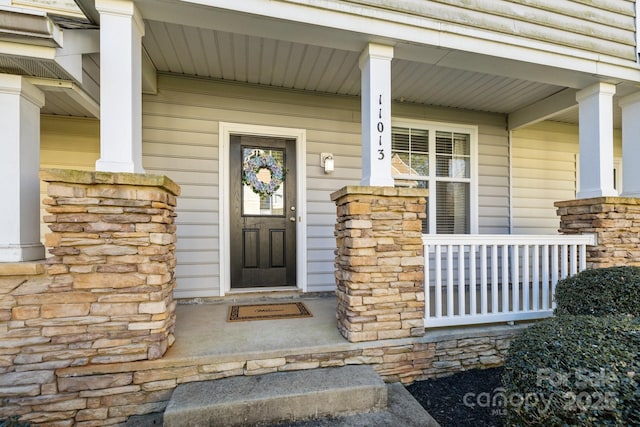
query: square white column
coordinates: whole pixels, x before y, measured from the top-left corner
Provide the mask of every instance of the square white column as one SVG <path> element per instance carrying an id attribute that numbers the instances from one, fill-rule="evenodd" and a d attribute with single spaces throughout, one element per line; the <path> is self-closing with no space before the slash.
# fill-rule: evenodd
<path id="1" fill-rule="evenodd" d="M 100 116 L 100 158 L 96 163 L 96 171 L 144 173 L 142 161 L 142 38 L 144 34 L 144 22 L 133 2 L 129 0 L 95 0 L 96 8 L 100 14 L 100 63 L 101 67 L 100 86 L 101 107 Z"/>
<path id="2" fill-rule="evenodd" d="M 622 196 L 629 197 L 640 197 L 640 168 L 638 164 L 640 160 L 640 92 L 638 92 L 620 99 L 619 104 L 622 110 L 622 152 L 623 156 L 622 161 Z"/>
<path id="3" fill-rule="evenodd" d="M 20 76 L 4 74 L 0 74 L 0 129 L 2 129 L 2 143 L 0 143 L 0 187 L 3 198 L 3 214 L 0 223 L 0 262 L 18 262 L 44 259 L 44 247 L 40 240 L 40 186 L 39 179 L 40 157 L 40 110 L 44 105 L 44 94 L 38 89 Z"/>
<path id="4" fill-rule="evenodd" d="M 393 47 L 370 43 L 362 53 L 359 62 L 361 73 L 362 151 L 362 186 L 394 186 L 394 181 L 391 174 L 391 61 L 393 57 Z"/>
<path id="5" fill-rule="evenodd" d="M 579 104 L 579 148 L 580 170 L 580 187 L 577 192 L 577 199 L 606 196 L 613 196 L 617 195 L 613 185 L 613 96 L 616 90 L 615 85 L 604 83 L 599 83 L 579 91 L 575 96 Z"/>

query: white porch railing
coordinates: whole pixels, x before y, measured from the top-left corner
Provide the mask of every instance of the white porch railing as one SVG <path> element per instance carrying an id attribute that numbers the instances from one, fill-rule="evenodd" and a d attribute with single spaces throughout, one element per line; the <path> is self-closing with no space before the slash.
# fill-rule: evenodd
<path id="1" fill-rule="evenodd" d="M 567 235 L 549 236 L 527 235 L 423 235 L 425 258 L 425 327 L 451 326 L 544 318 L 552 315 L 555 305 L 553 297 L 557 281 L 586 269 L 586 246 L 596 244 L 594 235 Z"/>

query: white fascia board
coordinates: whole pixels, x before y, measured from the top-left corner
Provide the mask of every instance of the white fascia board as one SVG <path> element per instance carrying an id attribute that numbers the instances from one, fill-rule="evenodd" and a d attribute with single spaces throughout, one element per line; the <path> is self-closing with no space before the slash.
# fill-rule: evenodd
<path id="1" fill-rule="evenodd" d="M 28 57 L 33 59 L 54 60 L 56 55 L 56 48 L 52 47 L 43 46 L 5 41 L 0 41 L 0 54 L 14 56 Z"/>
<path id="2" fill-rule="evenodd" d="M 515 130 L 547 119 L 557 114 L 565 112 L 579 107 L 575 98 L 577 91 L 573 89 L 565 89 L 546 98 L 525 107 L 508 115 L 508 130 Z"/>
<path id="3" fill-rule="evenodd" d="M 455 50 L 462 55 L 479 53 L 490 58 L 500 58 L 567 71 L 583 73 L 586 82 L 575 82 L 570 86 L 577 88 L 596 81 L 595 75 L 613 80 L 640 82 L 640 71 L 636 63 L 551 43 L 491 32 L 454 24 L 442 23 L 432 19 L 374 7 L 358 5 L 346 2 L 297 0 L 271 1 L 266 7 L 264 1 L 256 0 L 138 0 L 138 4 L 145 18 L 168 22 L 234 32 L 239 28 L 238 19 L 254 19 L 256 23 L 249 31 L 253 35 L 350 50 L 361 51 L 365 44 L 371 41 L 384 44 L 415 43 L 429 46 Z M 460 62 L 451 62 L 449 56 L 445 56 L 439 65 L 461 68 Z M 397 58 L 423 62 L 420 57 L 404 57 L 403 53 L 411 52 L 398 49 Z M 319 36 L 327 27 L 348 32 Z M 563 85 L 565 79 L 561 79 L 555 84 Z M 251 15 L 240 17 L 237 12 Z M 531 73 L 535 76 L 542 77 L 540 73 Z M 425 60 L 431 63 L 432 57 Z"/>
<path id="4" fill-rule="evenodd" d="M 37 87 L 44 92 L 63 91 L 67 93 L 76 103 L 94 117 L 99 119 L 100 115 L 100 108 L 99 104 L 77 85 L 73 82 L 65 80 L 61 80 L 40 78 L 27 77 L 27 80 L 33 85 Z"/>

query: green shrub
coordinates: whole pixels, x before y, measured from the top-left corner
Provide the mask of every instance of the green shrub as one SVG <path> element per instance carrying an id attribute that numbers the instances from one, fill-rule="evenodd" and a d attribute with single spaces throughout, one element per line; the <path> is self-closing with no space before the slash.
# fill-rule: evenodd
<path id="1" fill-rule="evenodd" d="M 0 427 L 28 427 L 31 425 L 28 423 L 19 421 L 19 417 L 10 417 L 12 418 L 0 419 Z"/>
<path id="2" fill-rule="evenodd" d="M 555 296 L 557 305 L 556 314 L 589 315 L 599 316 L 616 315 L 632 315 L 636 317 L 640 315 L 640 304 L 638 304 L 638 295 L 640 295 L 640 267 L 611 267 L 602 269 L 586 270 L 558 282 Z"/>
<path id="3" fill-rule="evenodd" d="M 626 316 L 609 317 L 577 316 L 566 315 L 541 321 L 524 330 L 510 345 L 502 379 L 505 390 L 507 425 L 524 426 L 617 426 L 640 425 L 640 323 L 637 318 Z"/>

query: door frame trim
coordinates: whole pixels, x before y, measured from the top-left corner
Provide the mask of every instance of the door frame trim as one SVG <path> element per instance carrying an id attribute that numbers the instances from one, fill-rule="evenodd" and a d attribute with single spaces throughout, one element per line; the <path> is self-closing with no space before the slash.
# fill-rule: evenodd
<path id="1" fill-rule="evenodd" d="M 218 146 L 219 152 L 218 186 L 219 208 L 219 295 L 224 296 L 230 292 L 230 228 L 224 226 L 230 223 L 230 205 L 228 196 L 230 180 L 229 173 L 229 160 L 230 134 L 236 134 L 295 139 L 296 143 L 296 208 L 298 219 L 296 223 L 296 287 L 303 292 L 307 292 L 307 238 L 306 222 L 307 218 L 306 187 L 306 129 L 265 126 L 241 123 L 219 122 Z"/>

